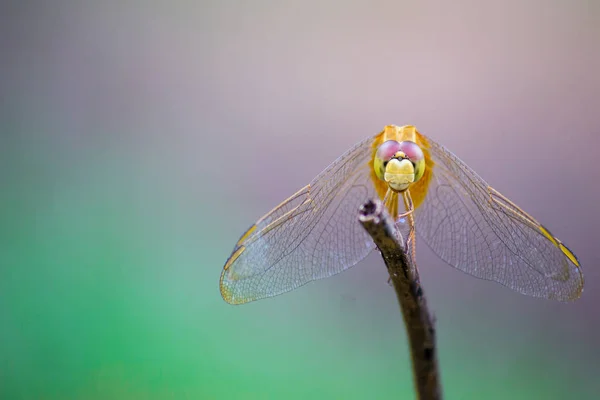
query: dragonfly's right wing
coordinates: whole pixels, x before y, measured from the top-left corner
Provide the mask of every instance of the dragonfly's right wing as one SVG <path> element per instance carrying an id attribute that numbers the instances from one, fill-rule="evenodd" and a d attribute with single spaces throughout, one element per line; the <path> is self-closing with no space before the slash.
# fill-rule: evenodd
<path id="1" fill-rule="evenodd" d="M 367 200 L 376 196 L 369 164 L 371 158 L 373 138 L 368 138 L 357 144 L 334 162 L 310 183 L 259 220 L 241 237 L 224 267 L 220 285 L 222 297 L 229 303 L 238 304 L 276 295 L 292 290 L 311 281 L 331 276 L 351 267 L 368 255 L 376 246 L 358 221 L 358 207 Z"/>
<path id="2" fill-rule="evenodd" d="M 433 163 L 433 177 L 423 203 L 415 212 L 416 228 L 417 232 L 439 257 L 458 269 L 477 277 L 498 282 L 523 294 L 566 301 L 578 298 L 583 290 L 583 278 L 578 259 L 563 243 L 532 217 L 491 187 L 456 156 L 435 141 L 427 138 Z"/>

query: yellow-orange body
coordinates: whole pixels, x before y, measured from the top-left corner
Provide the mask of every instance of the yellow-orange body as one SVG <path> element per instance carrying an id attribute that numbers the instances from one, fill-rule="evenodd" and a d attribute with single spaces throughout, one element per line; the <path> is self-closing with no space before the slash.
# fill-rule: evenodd
<path id="1" fill-rule="evenodd" d="M 379 197 L 383 200 L 388 190 L 388 184 L 378 178 L 373 167 L 375 155 L 380 145 L 389 140 L 394 140 L 398 142 L 407 141 L 411 141 L 417 144 L 424 153 L 426 165 L 425 171 L 422 177 L 410 186 L 410 194 L 415 208 L 419 207 L 425 199 L 429 185 L 431 181 L 434 164 L 429 152 L 430 145 L 426 137 L 420 134 L 414 126 L 408 125 L 400 127 L 393 125 L 388 125 L 374 138 L 372 146 L 372 153 L 370 161 L 371 175 L 375 188 Z M 394 201 L 388 201 L 388 210 L 394 218 L 399 214 L 397 196 L 394 194 Z"/>

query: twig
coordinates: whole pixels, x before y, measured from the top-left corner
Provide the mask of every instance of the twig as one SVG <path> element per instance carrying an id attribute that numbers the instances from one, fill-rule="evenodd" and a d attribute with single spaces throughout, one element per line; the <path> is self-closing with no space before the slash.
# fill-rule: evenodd
<path id="1" fill-rule="evenodd" d="M 360 207 L 359 220 L 379 249 L 386 265 L 401 308 L 409 340 L 412 361 L 414 381 L 419 400 L 442 399 L 440 378 L 437 359 L 435 339 L 435 330 L 432 318 L 427 306 L 425 295 L 421 287 L 418 270 L 414 261 L 405 250 L 406 246 L 402 241 L 401 235 L 385 208 L 379 200 L 369 201 Z"/>

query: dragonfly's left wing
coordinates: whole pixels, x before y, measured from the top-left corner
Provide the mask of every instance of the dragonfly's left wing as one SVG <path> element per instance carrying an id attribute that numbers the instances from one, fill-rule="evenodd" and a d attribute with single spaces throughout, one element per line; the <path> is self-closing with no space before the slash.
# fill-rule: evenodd
<path id="1" fill-rule="evenodd" d="M 372 181 L 370 164 L 373 138 L 367 138 L 353 147 L 335 161 L 309 184 L 260 219 L 239 239 L 221 274 L 220 289 L 223 297 L 228 303 L 239 304 L 284 293 L 314 280 L 331 276 L 351 267 L 368 255 L 375 247 L 371 239 L 357 220 L 358 207 L 367 200 L 376 196 L 375 189 Z"/>
<path id="2" fill-rule="evenodd" d="M 454 267 L 477 277 L 498 282 L 517 291 L 530 296 L 558 299 L 563 301 L 577 299 L 583 290 L 583 277 L 579 262 L 575 256 L 563 243 L 532 217 L 490 186 L 461 160 L 445 148 L 431 139 L 427 138 L 433 171 L 433 176 L 423 203 L 416 211 L 416 231 L 439 257 Z"/>

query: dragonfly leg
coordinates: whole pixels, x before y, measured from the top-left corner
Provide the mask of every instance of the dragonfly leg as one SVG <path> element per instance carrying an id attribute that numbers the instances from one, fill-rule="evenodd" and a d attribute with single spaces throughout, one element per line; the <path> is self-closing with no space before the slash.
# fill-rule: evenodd
<path id="1" fill-rule="evenodd" d="M 403 198 L 405 203 L 405 207 L 407 211 L 403 213 L 398 215 L 398 218 L 406 217 L 410 215 L 414 212 L 414 205 L 412 199 L 408 190 L 407 190 L 403 192 Z"/>
<path id="2" fill-rule="evenodd" d="M 405 206 L 407 211 L 401 215 L 401 217 L 405 216 L 408 217 L 409 228 L 409 232 L 406 241 L 406 248 L 409 252 L 411 257 L 415 260 L 416 253 L 415 238 L 415 226 L 413 214 L 414 210 L 414 204 L 410 195 L 409 189 L 402 193 Z"/>
<path id="3" fill-rule="evenodd" d="M 390 198 L 392 191 L 390 188 L 388 188 L 382 202 L 383 202 L 384 205 L 387 205 L 387 203 L 390 199 Z"/>
<path id="4" fill-rule="evenodd" d="M 388 189 L 383 199 L 383 204 L 394 220 L 398 219 L 397 218 L 398 212 L 398 197 L 396 192 L 388 188 Z"/>

